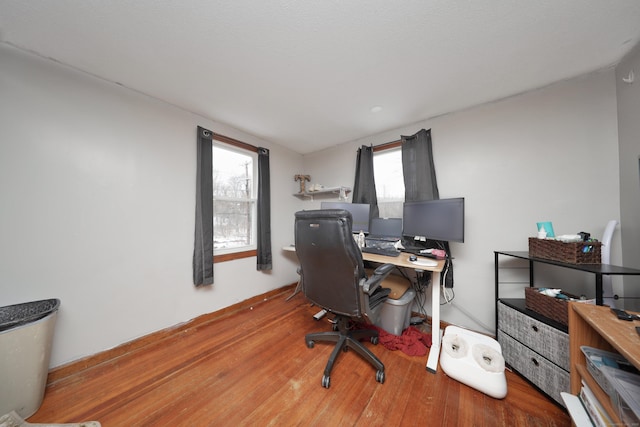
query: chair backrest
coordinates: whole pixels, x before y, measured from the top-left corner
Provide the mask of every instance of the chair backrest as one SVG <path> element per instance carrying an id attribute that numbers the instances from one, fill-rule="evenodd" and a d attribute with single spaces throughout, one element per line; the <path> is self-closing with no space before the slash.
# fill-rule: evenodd
<path id="1" fill-rule="evenodd" d="M 333 209 L 300 211 L 295 214 L 295 247 L 301 270 L 303 291 L 306 297 L 317 305 L 331 312 L 352 317 L 362 317 L 359 291 L 360 281 L 366 278 L 362 255 L 352 235 L 352 217 L 348 211 Z"/>

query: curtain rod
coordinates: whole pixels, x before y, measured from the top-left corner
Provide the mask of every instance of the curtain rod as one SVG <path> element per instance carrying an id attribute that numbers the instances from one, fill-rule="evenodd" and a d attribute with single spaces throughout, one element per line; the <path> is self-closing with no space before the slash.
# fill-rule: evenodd
<path id="1" fill-rule="evenodd" d="M 233 138 L 222 135 L 221 134 L 213 133 L 213 139 L 222 142 L 241 148 L 251 151 L 258 152 L 259 148 L 250 144 L 237 140 Z"/>
<path id="2" fill-rule="evenodd" d="M 238 147 L 257 152 L 259 148 L 248 143 L 243 142 L 227 136 L 215 133 L 214 132 L 212 138 L 218 141 L 227 143 Z M 389 149 L 395 148 L 401 146 L 403 140 L 395 140 L 397 141 L 392 141 L 373 146 L 373 152 Z"/>
<path id="3" fill-rule="evenodd" d="M 394 148 L 401 146 L 402 142 L 402 140 L 395 140 L 397 141 L 388 142 L 373 146 L 373 150 L 374 152 Z"/>

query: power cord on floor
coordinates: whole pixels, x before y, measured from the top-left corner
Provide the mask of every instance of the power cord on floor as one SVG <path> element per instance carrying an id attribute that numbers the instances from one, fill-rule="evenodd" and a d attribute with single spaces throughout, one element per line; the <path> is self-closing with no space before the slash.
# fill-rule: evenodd
<path id="1" fill-rule="evenodd" d="M 493 329 L 489 327 L 470 313 L 458 305 L 452 303 L 455 298 L 455 293 L 452 288 L 447 288 L 443 286 L 441 290 L 442 290 L 442 300 L 445 302 L 441 302 L 441 305 L 450 305 L 458 310 L 481 327 L 487 331 L 493 333 Z"/>
<path id="2" fill-rule="evenodd" d="M 486 325 L 470 313 L 458 305 L 456 304 L 451 304 L 452 306 L 453 307 L 457 309 L 478 325 L 488 332 L 493 334 L 494 333 L 495 333 L 494 329 Z"/>

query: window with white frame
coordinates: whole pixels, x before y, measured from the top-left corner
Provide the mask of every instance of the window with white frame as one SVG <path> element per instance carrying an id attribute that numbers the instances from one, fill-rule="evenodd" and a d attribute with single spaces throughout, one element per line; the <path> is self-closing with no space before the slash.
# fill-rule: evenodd
<path id="1" fill-rule="evenodd" d="M 257 152 L 214 141 L 212 145 L 214 225 L 214 254 L 219 255 L 256 249 L 257 217 Z"/>
<path id="2" fill-rule="evenodd" d="M 403 212 L 403 205 L 405 192 L 402 163 L 402 157 L 401 146 L 392 148 L 374 151 L 373 161 L 374 177 L 376 188 L 376 193 L 379 212 L 379 217 L 392 218 L 402 218 Z"/>

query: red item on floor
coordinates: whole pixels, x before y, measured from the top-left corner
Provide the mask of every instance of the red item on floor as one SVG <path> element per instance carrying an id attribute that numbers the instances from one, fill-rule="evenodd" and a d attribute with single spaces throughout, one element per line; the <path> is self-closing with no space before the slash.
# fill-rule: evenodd
<path id="1" fill-rule="evenodd" d="M 400 336 L 395 335 L 388 332 L 381 328 L 374 325 L 367 324 L 361 326 L 377 330 L 379 334 L 379 342 L 386 348 L 393 351 L 400 350 L 410 356 L 425 356 L 427 353 L 427 349 L 431 347 L 432 339 L 431 334 L 422 332 L 417 328 L 413 326 L 410 326 L 404 330 Z"/>

